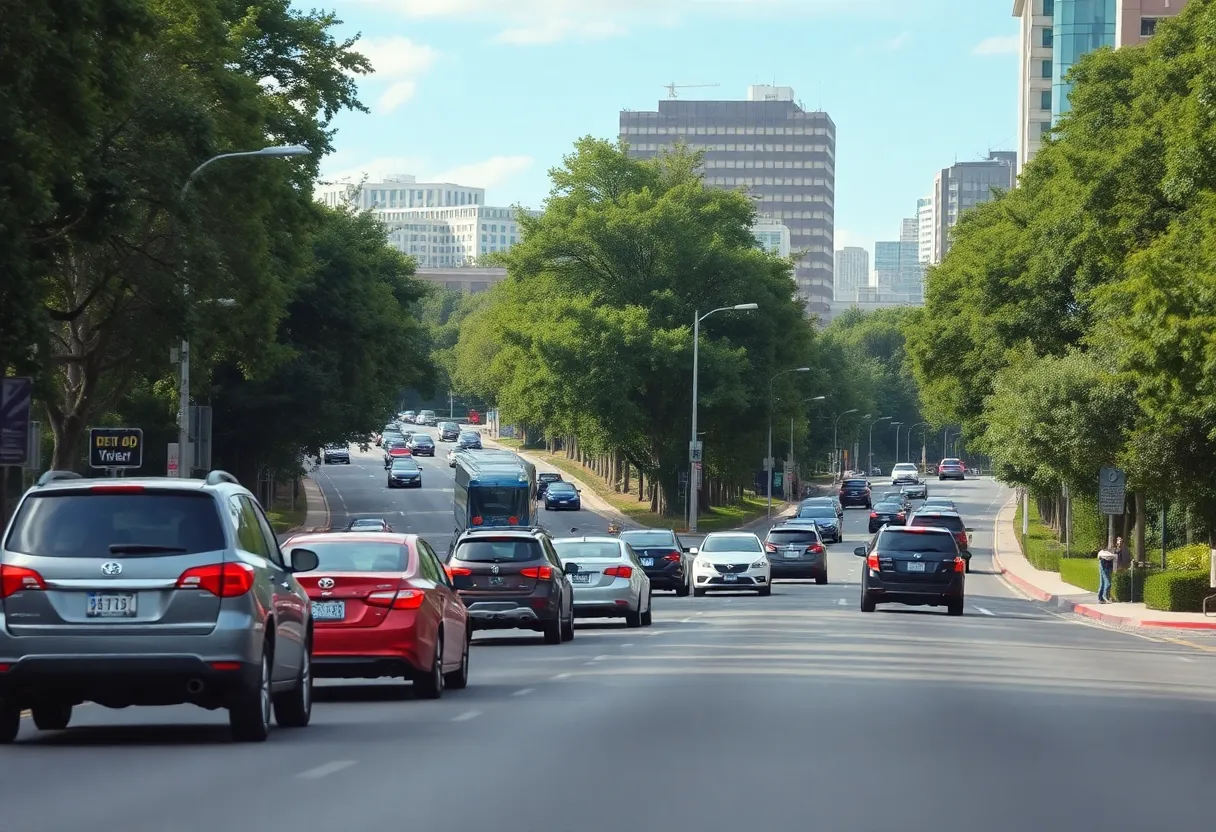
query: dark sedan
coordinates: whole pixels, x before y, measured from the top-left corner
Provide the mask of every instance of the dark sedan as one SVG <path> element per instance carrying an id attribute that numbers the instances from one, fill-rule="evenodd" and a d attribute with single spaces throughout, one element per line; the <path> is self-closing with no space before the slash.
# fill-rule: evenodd
<path id="1" fill-rule="evenodd" d="M 887 527 L 880 530 L 867 547 L 856 548 L 855 555 L 866 559 L 862 572 L 860 606 L 862 612 L 874 612 L 878 604 L 891 602 L 912 605 L 946 606 L 950 616 L 962 616 L 964 608 L 966 561 L 961 557 L 952 532 L 943 528 Z"/>
<path id="2" fill-rule="evenodd" d="M 801 506 L 795 519 L 801 521 L 812 521 L 824 541 L 839 542 L 843 539 L 842 524 L 833 506 L 817 504 Z"/>
<path id="3" fill-rule="evenodd" d="M 422 471 L 412 457 L 394 459 L 387 475 L 387 487 L 391 488 L 404 487 L 422 488 Z"/>
<path id="4" fill-rule="evenodd" d="M 537 495 L 538 499 L 543 499 L 545 493 L 549 485 L 555 482 L 563 481 L 561 473 L 547 472 L 539 472 L 537 476 Z"/>
<path id="5" fill-rule="evenodd" d="M 459 426 L 453 422 L 442 422 L 438 427 L 440 441 L 447 442 L 455 442 L 459 437 L 461 432 Z"/>
<path id="6" fill-rule="evenodd" d="M 689 548 L 685 547 L 673 531 L 656 529 L 621 531 L 619 538 L 630 545 L 638 556 L 643 569 L 650 579 L 652 589 L 674 590 L 677 596 L 684 597 L 690 594 Z"/>
<path id="7" fill-rule="evenodd" d="M 418 433 L 410 437 L 408 441 L 408 446 L 414 456 L 427 456 L 434 457 L 436 452 L 436 445 L 430 434 Z"/>
<path id="8" fill-rule="evenodd" d="M 888 525 L 905 526 L 907 519 L 907 510 L 904 504 L 897 499 L 887 499 L 876 504 L 870 513 L 868 531 L 871 535 L 884 526 Z"/>
<path id="9" fill-rule="evenodd" d="M 480 433 L 472 431 L 465 431 L 460 433 L 457 439 L 457 447 L 464 450 L 473 449 L 482 449 L 482 443 Z"/>
<path id="10" fill-rule="evenodd" d="M 545 491 L 543 500 L 545 510 L 581 510 L 581 496 L 579 490 L 570 483 L 562 481 L 557 481 L 549 484 Z"/>

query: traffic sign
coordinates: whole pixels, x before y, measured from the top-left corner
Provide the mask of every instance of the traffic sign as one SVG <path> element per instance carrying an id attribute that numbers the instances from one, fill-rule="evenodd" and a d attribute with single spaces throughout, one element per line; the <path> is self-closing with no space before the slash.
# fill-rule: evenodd
<path id="1" fill-rule="evenodd" d="M 143 437 L 142 430 L 137 428 L 90 428 L 89 455 L 90 467 L 101 469 L 130 469 L 142 467 Z"/>
<path id="2" fill-rule="evenodd" d="M 1115 468 L 1102 468 L 1099 473 L 1098 494 L 1098 506 L 1100 514 L 1109 515 L 1123 515 L 1126 496 L 1126 476 L 1123 470 Z"/>
<path id="3" fill-rule="evenodd" d="M 703 467 L 701 462 L 695 463 L 696 481 L 695 487 L 698 489 L 702 488 L 702 473 Z"/>
<path id="4" fill-rule="evenodd" d="M 167 462 L 167 476 L 172 477 L 179 477 L 180 455 L 180 446 L 178 442 L 168 443 Z"/>
<path id="5" fill-rule="evenodd" d="M 690 458 L 690 462 L 703 462 L 703 442 L 699 440 L 695 442 L 690 441 L 689 446 Z"/>
<path id="6" fill-rule="evenodd" d="M 25 466 L 29 460 L 31 403 L 32 399 L 32 382 L 30 378 L 19 377 L 15 378 L 3 378 L 0 388 L 0 466 Z"/>

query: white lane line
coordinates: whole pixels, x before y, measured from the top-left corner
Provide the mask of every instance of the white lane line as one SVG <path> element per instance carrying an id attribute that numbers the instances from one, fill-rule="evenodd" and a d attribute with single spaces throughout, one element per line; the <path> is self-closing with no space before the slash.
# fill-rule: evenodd
<path id="1" fill-rule="evenodd" d="M 840 606 L 847 606 L 848 602 L 847 599 L 841 598 L 836 601 L 836 604 Z"/>
<path id="2" fill-rule="evenodd" d="M 700 612 L 696 612 L 695 615 L 700 616 L 705 614 L 704 611 L 698 611 Z"/>
<path id="3" fill-rule="evenodd" d="M 983 607 L 975 606 L 974 609 L 983 615 L 995 617 L 995 614 L 989 610 Z"/>
<path id="4" fill-rule="evenodd" d="M 452 718 L 451 721 L 458 722 L 468 721 L 476 718 L 482 715 L 482 711 L 470 710 Z"/>
<path id="5" fill-rule="evenodd" d="M 297 777 L 303 779 L 319 779 L 352 766 L 358 761 L 346 760 L 336 760 L 308 770 L 298 774 Z"/>
<path id="6" fill-rule="evenodd" d="M 523 696 L 529 694 L 535 690 L 534 688 L 524 688 L 513 693 L 512 696 L 518 697 Z"/>
<path id="7" fill-rule="evenodd" d="M 623 648 L 627 647 L 631 647 L 634 645 L 631 643 L 625 643 L 620 646 Z"/>
<path id="8" fill-rule="evenodd" d="M 1189 663 L 1193 663 L 1195 660 L 1192 658 L 1184 656 L 1178 656 L 1177 658 L 1181 661 Z"/>
<path id="9" fill-rule="evenodd" d="M 597 662 L 604 661 L 610 657 L 607 655 L 600 655 L 593 658 L 592 661 Z"/>
<path id="10" fill-rule="evenodd" d="M 573 674 L 567 673 L 562 673 L 552 677 L 552 680 L 556 681 L 563 680 L 568 678 Z"/>
<path id="11" fill-rule="evenodd" d="M 681 619 L 680 623 L 688 623 L 694 620 L 694 617 L 686 617 L 688 618 Z"/>

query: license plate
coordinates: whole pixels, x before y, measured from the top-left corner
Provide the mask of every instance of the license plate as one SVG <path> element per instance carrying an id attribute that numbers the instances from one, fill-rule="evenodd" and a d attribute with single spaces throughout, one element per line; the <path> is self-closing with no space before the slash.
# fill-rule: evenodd
<path id="1" fill-rule="evenodd" d="M 796 559 L 800 557 L 803 552 L 799 549 L 795 548 L 791 548 L 784 551 L 784 557 L 788 559 Z"/>
<path id="2" fill-rule="evenodd" d="M 653 567 L 654 563 L 654 558 L 640 558 L 641 565 L 644 567 Z"/>
<path id="3" fill-rule="evenodd" d="M 739 576 L 735 574 L 725 574 L 723 577 L 724 582 L 737 582 Z"/>
<path id="4" fill-rule="evenodd" d="M 315 601 L 311 603 L 313 619 L 317 621 L 340 621 L 345 619 L 345 601 Z"/>
<path id="5" fill-rule="evenodd" d="M 505 586 L 505 580 L 501 577 L 490 577 L 489 582 L 490 586 Z"/>
<path id="6" fill-rule="evenodd" d="M 588 584 L 590 580 L 590 573 L 576 573 L 570 576 L 572 584 Z"/>
<path id="7" fill-rule="evenodd" d="M 911 572 L 925 572 L 926 563 L 921 562 L 910 562 L 906 564 L 906 571 Z"/>
<path id="8" fill-rule="evenodd" d="M 87 601 L 87 617 L 134 617 L 137 613 L 136 595 L 131 593 L 89 593 Z"/>

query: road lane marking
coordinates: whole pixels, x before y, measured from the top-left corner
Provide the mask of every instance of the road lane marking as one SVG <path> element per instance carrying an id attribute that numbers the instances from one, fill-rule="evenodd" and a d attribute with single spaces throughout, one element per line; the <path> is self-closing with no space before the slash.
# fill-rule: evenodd
<path id="1" fill-rule="evenodd" d="M 631 647 L 634 645 L 631 643 L 625 643 L 621 645 L 622 648 L 627 647 Z"/>
<path id="2" fill-rule="evenodd" d="M 522 696 L 529 694 L 535 690 L 534 688 L 525 688 L 514 692 L 512 695 L 517 697 Z"/>
<path id="3" fill-rule="evenodd" d="M 470 710 L 452 718 L 451 721 L 458 722 L 468 721 L 476 718 L 482 715 L 482 711 Z"/>
<path id="4" fill-rule="evenodd" d="M 691 617 L 691 616 L 680 620 L 680 623 L 688 623 L 694 620 L 694 617 Z"/>
<path id="5" fill-rule="evenodd" d="M 837 606 L 847 606 L 848 602 L 847 599 L 841 598 L 836 601 Z"/>
<path id="6" fill-rule="evenodd" d="M 995 617 L 995 614 L 989 610 L 983 607 L 975 606 L 974 609 L 984 615 L 989 616 Z"/>
<path id="7" fill-rule="evenodd" d="M 347 760 L 336 760 L 305 771 L 297 775 L 298 778 L 305 779 L 319 779 L 355 765 L 357 761 Z"/>
<path id="8" fill-rule="evenodd" d="M 570 673 L 563 673 L 553 676 L 551 680 L 557 681 L 567 679 L 573 674 Z"/>
<path id="9" fill-rule="evenodd" d="M 1191 663 L 1195 661 L 1193 658 L 1182 656 L 1176 656 L 1181 661 Z"/>

